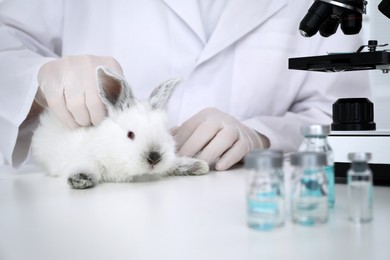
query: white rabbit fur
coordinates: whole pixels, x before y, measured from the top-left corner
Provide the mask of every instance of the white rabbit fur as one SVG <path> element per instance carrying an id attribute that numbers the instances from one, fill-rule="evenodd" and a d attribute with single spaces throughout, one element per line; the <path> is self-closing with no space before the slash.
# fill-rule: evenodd
<path id="1" fill-rule="evenodd" d="M 100 97 L 108 110 L 108 116 L 96 127 L 82 127 L 75 129 L 69 129 L 56 118 L 50 111 L 46 110 L 40 117 L 40 123 L 33 136 L 32 145 L 32 155 L 47 171 L 49 175 L 66 177 L 71 187 L 80 189 L 93 187 L 100 182 L 123 182 L 157 178 L 168 175 L 195 175 L 206 174 L 209 170 L 207 163 L 197 159 L 185 157 L 179 157 L 175 155 L 175 143 L 167 127 L 167 116 L 164 108 L 174 88 L 180 82 L 176 80 L 171 80 L 161 84 L 152 92 L 148 102 L 142 102 L 135 99 L 130 88 L 124 79 L 103 67 L 97 67 L 97 74 Z"/>

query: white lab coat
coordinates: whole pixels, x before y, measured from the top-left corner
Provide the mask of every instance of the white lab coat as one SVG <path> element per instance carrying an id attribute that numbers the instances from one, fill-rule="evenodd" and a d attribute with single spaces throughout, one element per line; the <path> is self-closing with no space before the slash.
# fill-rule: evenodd
<path id="1" fill-rule="evenodd" d="M 328 52 L 355 51 L 362 43 L 359 36 L 346 36 L 341 33 L 326 39 L 319 36 L 304 38 L 299 35 L 298 26 L 313 0 L 229 0 L 215 29 L 207 42 L 197 0 L 85 0 L 81 1 L 63 0 L 2 0 L 0 6 L 0 151 L 9 162 L 18 165 L 26 159 L 31 131 L 26 131 L 25 137 L 19 139 L 23 145 L 16 145 L 18 129 L 27 114 L 37 89 L 37 71 L 41 65 L 54 57 L 85 54 L 111 56 L 118 60 L 122 67 L 126 78 L 139 98 L 145 98 L 159 82 L 175 77 L 181 77 L 186 80 L 175 92 L 168 106 L 170 125 L 178 125 L 205 107 L 212 106 L 230 114 L 269 138 L 272 148 L 281 149 L 287 152 L 296 150 L 301 140 L 299 128 L 302 124 L 315 123 L 327 124 L 331 122 L 331 105 L 339 97 L 369 97 L 368 73 L 364 72 L 324 73 L 288 70 L 288 58 L 301 56 L 324 55 Z"/>

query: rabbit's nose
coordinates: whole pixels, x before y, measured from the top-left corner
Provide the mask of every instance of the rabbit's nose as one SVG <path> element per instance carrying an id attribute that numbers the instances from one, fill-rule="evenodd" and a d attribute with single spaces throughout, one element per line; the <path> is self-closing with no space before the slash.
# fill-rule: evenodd
<path id="1" fill-rule="evenodd" d="M 147 160 L 150 165 L 154 165 L 158 163 L 161 159 L 161 154 L 157 152 L 153 151 L 148 154 Z"/>

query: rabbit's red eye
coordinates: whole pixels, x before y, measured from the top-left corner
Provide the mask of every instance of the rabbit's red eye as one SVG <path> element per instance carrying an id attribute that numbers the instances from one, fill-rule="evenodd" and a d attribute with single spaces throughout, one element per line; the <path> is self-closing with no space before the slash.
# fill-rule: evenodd
<path id="1" fill-rule="evenodd" d="M 132 140 L 134 140 L 135 136 L 134 132 L 130 131 L 129 131 L 127 135 L 128 138 Z"/>

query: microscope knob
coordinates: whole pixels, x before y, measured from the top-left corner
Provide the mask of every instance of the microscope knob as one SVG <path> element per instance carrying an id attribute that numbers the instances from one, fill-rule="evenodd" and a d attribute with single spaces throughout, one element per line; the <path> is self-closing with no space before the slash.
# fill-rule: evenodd
<path id="1" fill-rule="evenodd" d="M 376 125 L 374 121 L 374 108 L 373 104 L 369 99 L 365 98 L 343 98 L 337 100 L 333 105 L 333 122 L 331 126 L 331 131 L 355 131 L 374 130 L 376 129 Z"/>

